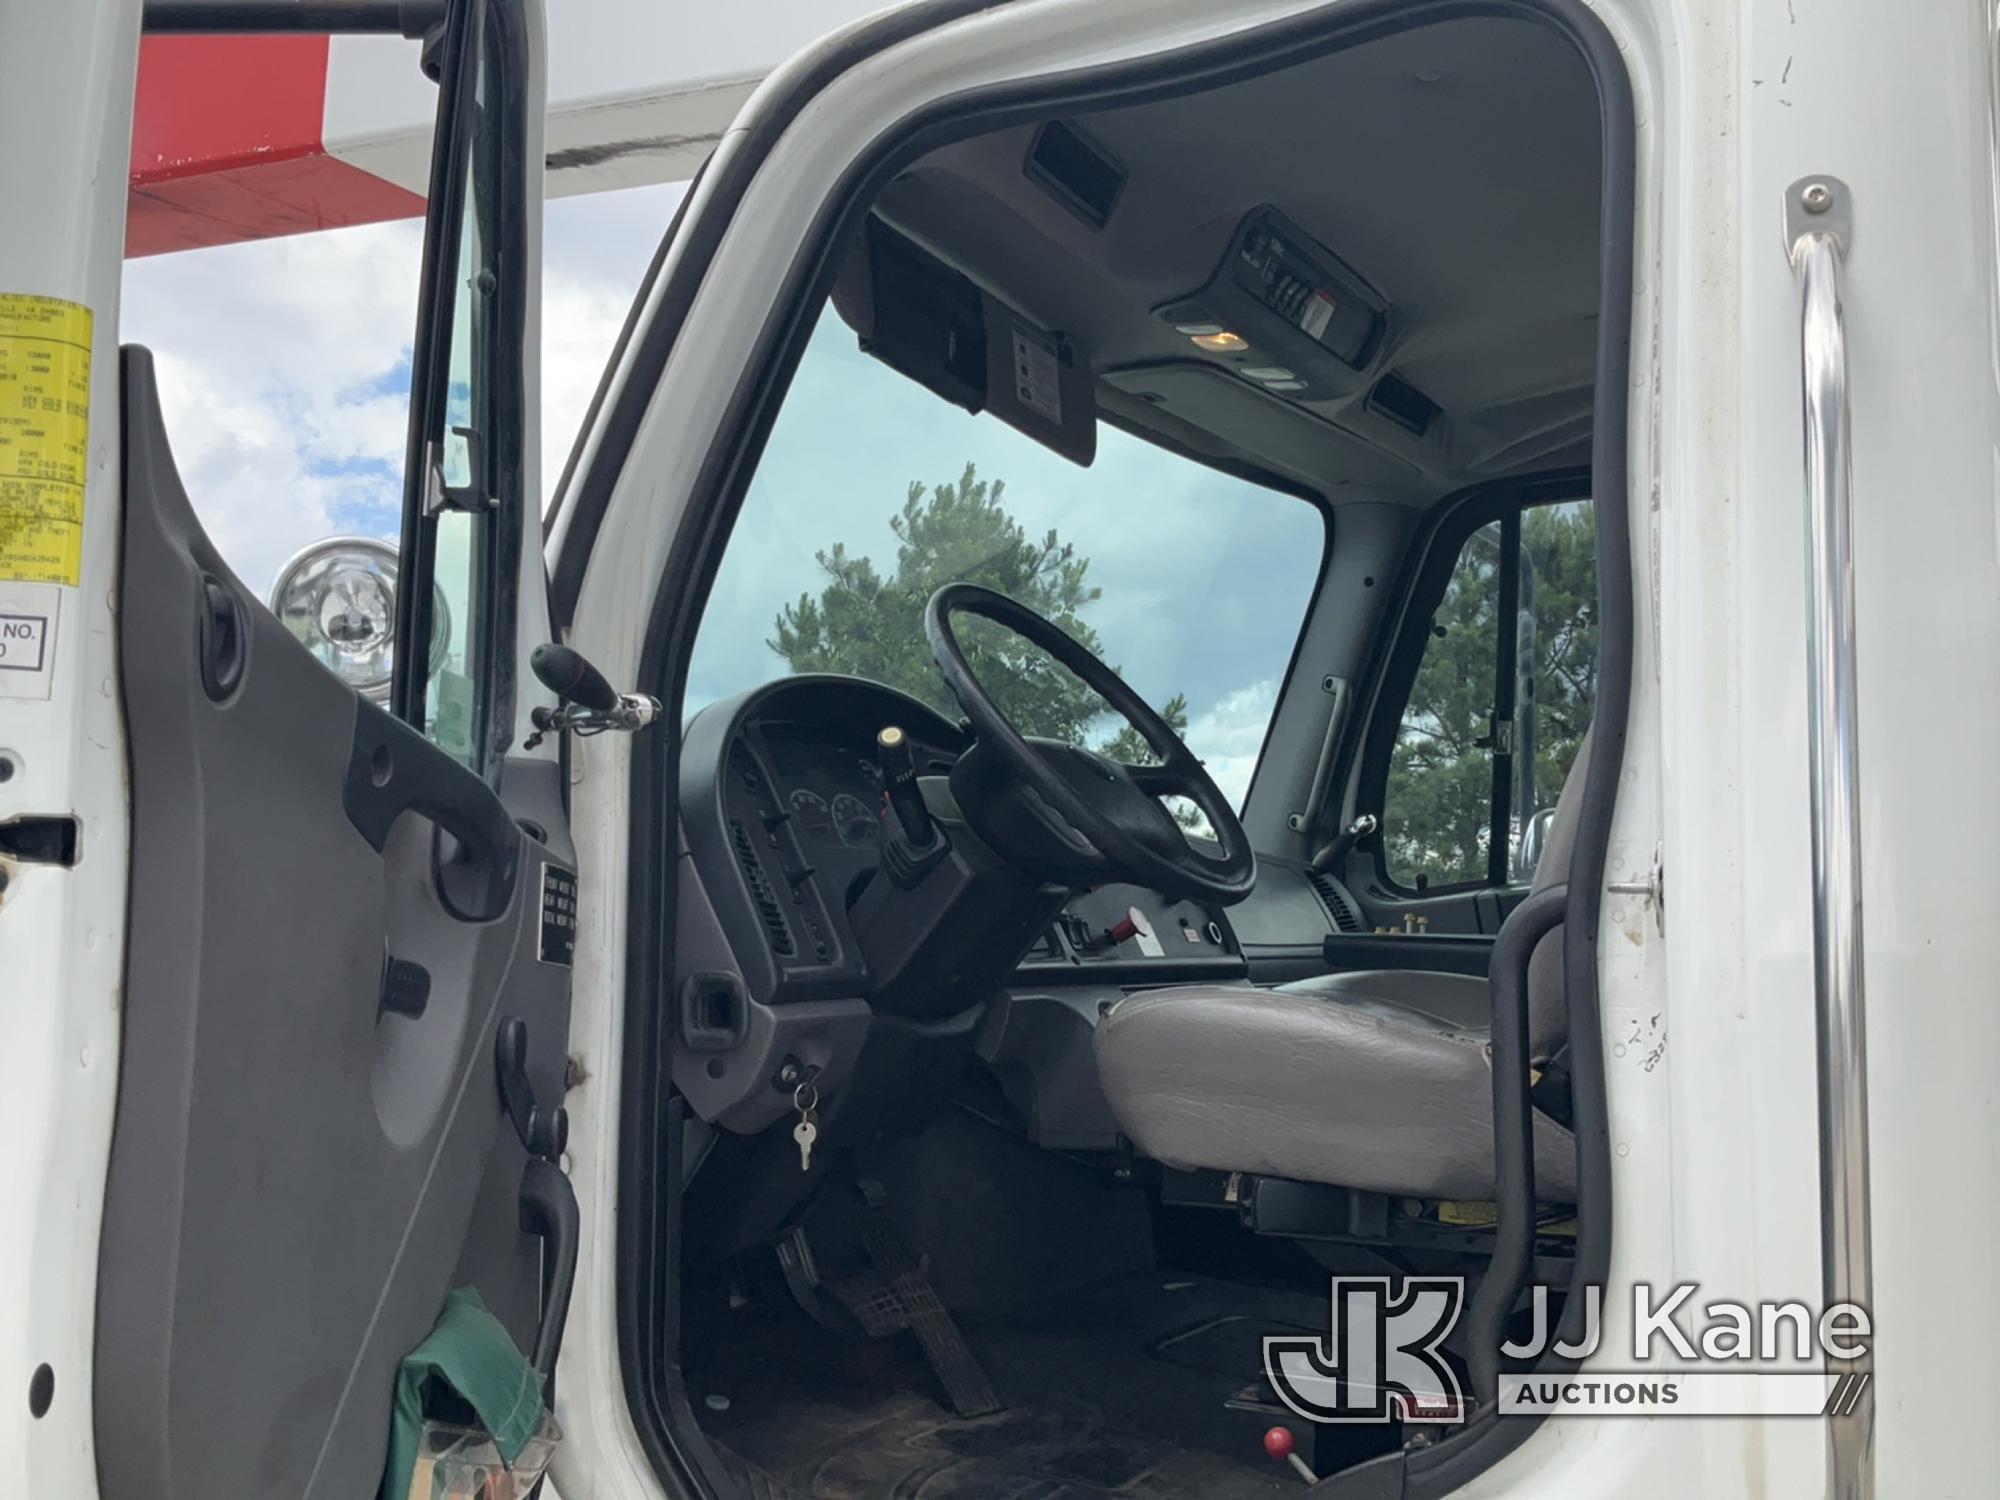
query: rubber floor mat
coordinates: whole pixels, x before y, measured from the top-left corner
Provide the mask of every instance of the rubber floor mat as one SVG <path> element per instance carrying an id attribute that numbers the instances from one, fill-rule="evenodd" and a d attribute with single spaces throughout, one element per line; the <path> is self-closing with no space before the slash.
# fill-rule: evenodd
<path id="1" fill-rule="evenodd" d="M 1271 1419 L 1225 1405 L 1259 1370 L 1258 1330 L 1308 1326 L 1324 1294 L 1281 1295 L 1199 1278 L 1149 1272 L 1003 1320 L 969 1323 L 964 1331 L 1007 1409 L 980 1418 L 957 1418 L 911 1340 L 839 1336 L 790 1314 L 789 1304 L 744 1308 L 716 1344 L 715 1358 L 694 1380 L 708 1436 L 755 1469 L 756 1500 L 1230 1500 L 1297 1495 L 1304 1488 L 1290 1470 L 1267 1459 L 1260 1440 Z"/>
<path id="2" fill-rule="evenodd" d="M 768 1411 L 739 1430 L 727 1423 L 716 1434 L 736 1452 L 793 1455 L 781 1468 L 755 1464 L 752 1493 L 778 1500 L 1195 1500 L 1258 1500 L 1295 1493 L 1299 1487 L 1286 1471 L 1259 1472 L 1223 1458 L 1109 1428 L 1083 1414 L 1017 1410 L 975 1420 L 941 1419 L 935 1404 L 919 1398 L 891 1402 L 871 1419 L 856 1422 L 853 1412 Z M 816 1433 L 815 1451 L 798 1457 L 800 1438 Z"/>

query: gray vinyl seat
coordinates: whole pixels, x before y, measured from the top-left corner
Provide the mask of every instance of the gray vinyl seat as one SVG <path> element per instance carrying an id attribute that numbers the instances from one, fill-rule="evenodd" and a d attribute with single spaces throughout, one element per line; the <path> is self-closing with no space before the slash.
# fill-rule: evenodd
<path id="1" fill-rule="evenodd" d="M 1245 986 L 1184 986 L 1143 993 L 1119 1002 L 1097 1028 L 1095 1046 L 1101 1084 L 1120 1127 L 1141 1153 L 1173 1167 L 1250 1173 L 1414 1197 L 1489 1200 L 1495 1193 L 1487 980 L 1440 972 L 1385 970 L 1341 973 L 1268 990 Z M 1543 1060 L 1561 1046 L 1566 1018 L 1559 929 L 1537 945 L 1529 970 L 1530 1055 Z M 1536 889 L 1566 878 L 1590 736 L 1585 735 L 1563 788 L 1534 880 Z M 1574 1200 L 1575 1166 L 1571 1133 L 1538 1113 L 1534 1120 L 1536 1195 L 1549 1203 Z"/>

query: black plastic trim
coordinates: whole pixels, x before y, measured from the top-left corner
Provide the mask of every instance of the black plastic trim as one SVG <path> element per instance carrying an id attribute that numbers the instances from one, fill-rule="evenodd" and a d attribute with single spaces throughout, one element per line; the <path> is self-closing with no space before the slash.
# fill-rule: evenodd
<path id="1" fill-rule="evenodd" d="M 948 141 L 1046 115 L 1054 107 L 1102 107 L 1188 93 L 1453 18 L 1508 16 L 1546 25 L 1576 44 L 1598 86 L 1604 136 L 1598 389 L 1590 493 L 1603 504 L 1596 537 L 1600 572 L 1599 707 L 1575 853 L 1564 951 L 1573 1048 L 1578 1055 L 1577 1139 L 1580 1159 L 1576 1285 L 1603 1281 L 1610 1261 L 1610 1170 L 1595 962 L 1598 892 L 1601 887 L 1630 695 L 1631 587 L 1625 465 L 1631 303 L 1635 127 L 1629 78 L 1615 39 L 1580 0 L 1350 0 L 1349 4 L 1137 61 L 979 89 L 935 101 L 877 141 L 829 191 L 718 431 L 727 435 L 704 456 L 696 492 L 711 497 L 709 512 L 677 534 L 655 596 L 638 678 L 675 712 L 684 688 L 685 641 L 701 614 L 751 458 L 760 451 L 830 278 L 832 248 L 874 189 L 905 161 Z M 671 1092 L 673 994 L 667 948 L 674 921 L 676 736 L 649 735 L 632 761 L 628 1019 L 622 1063 L 618 1308 L 621 1368 L 636 1432 L 662 1475 L 700 1497 L 715 1493 L 722 1467 L 686 1411 L 677 1365 L 679 1198 L 669 1188 L 679 1107 Z M 858 28 L 744 121 L 741 144 L 724 163 L 645 329 L 579 490 L 552 577 L 557 618 L 568 622 L 605 509 L 670 349 L 736 207 L 772 144 L 816 92 L 859 61 L 924 31 L 991 7 L 987 0 L 933 0 Z M 1520 1418 L 1476 1423 L 1429 1449 L 1393 1456 L 1410 1499 L 1446 1494 L 1524 1442 L 1540 1421 Z M 1382 1464 L 1352 1471 L 1358 1483 L 1381 1482 Z M 1581 1299 L 1573 1298 L 1563 1321 L 1581 1315 Z M 1338 1494 L 1343 1475 L 1318 1488 Z"/>
<path id="2" fill-rule="evenodd" d="M 1321 954 L 1329 970 L 1390 970 L 1450 973 L 1485 978 L 1495 949 L 1495 939 L 1484 936 L 1434 933 L 1417 936 L 1406 936 L 1335 932 L 1322 939 Z"/>
<path id="3" fill-rule="evenodd" d="M 1023 165 L 1024 175 L 1093 230 L 1101 230 L 1108 224 L 1130 175 L 1109 151 L 1079 127 L 1068 121 L 1053 119 L 1044 123 L 1034 135 Z M 1090 185 L 1080 184 L 1064 173 L 1063 151 L 1073 159 L 1080 157 L 1112 179 L 1108 190 L 1093 197 Z"/>
<path id="4" fill-rule="evenodd" d="M 1551 885 L 1531 895 L 1504 922 L 1493 948 L 1489 985 L 1491 1000 L 1490 1062 L 1493 1081 L 1498 1222 L 1492 1258 L 1470 1302 L 1465 1346 L 1476 1400 L 1484 1407 L 1495 1404 L 1505 1326 L 1532 1261 L 1536 1224 L 1532 1106 L 1530 1102 L 1530 1039 L 1529 964 L 1542 938 L 1563 922 L 1568 900 L 1568 885 Z"/>
<path id="5" fill-rule="evenodd" d="M 150 34 L 241 34 L 274 33 L 336 34 L 388 34 L 416 40 L 444 21 L 448 0 L 147 0 L 143 13 L 143 30 Z"/>
<path id="6" fill-rule="evenodd" d="M 520 1221 L 522 1230 L 542 1239 L 545 1246 L 543 1303 L 531 1359 L 534 1370 L 542 1377 L 545 1398 L 552 1400 L 555 1370 L 571 1301 L 580 1250 L 581 1226 L 580 1206 L 569 1178 L 554 1162 L 531 1156 L 524 1167 L 520 1191 Z"/>

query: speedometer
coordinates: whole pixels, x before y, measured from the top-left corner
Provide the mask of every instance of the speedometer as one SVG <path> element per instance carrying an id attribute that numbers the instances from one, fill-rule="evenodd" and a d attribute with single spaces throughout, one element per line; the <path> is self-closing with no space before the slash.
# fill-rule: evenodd
<path id="1" fill-rule="evenodd" d="M 880 820 L 876 812 L 858 797 L 843 793 L 835 798 L 831 806 L 831 818 L 844 843 L 856 847 L 872 847 L 880 841 Z"/>
<path id="2" fill-rule="evenodd" d="M 810 790 L 800 789 L 791 794 L 789 804 L 798 835 L 803 839 L 824 843 L 837 842 L 834 821 L 823 798 Z"/>

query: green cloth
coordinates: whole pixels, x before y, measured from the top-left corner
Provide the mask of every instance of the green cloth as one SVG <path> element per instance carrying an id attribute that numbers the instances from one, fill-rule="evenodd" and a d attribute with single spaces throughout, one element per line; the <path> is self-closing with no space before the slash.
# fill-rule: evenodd
<path id="1" fill-rule="evenodd" d="M 540 1424 L 544 1410 L 541 1379 L 502 1324 L 488 1310 L 474 1288 L 467 1286 L 450 1291 L 439 1319 L 425 1341 L 403 1360 L 396 1380 L 389 1454 L 381 1489 L 381 1500 L 407 1500 L 428 1402 L 434 1415 L 445 1415 L 439 1404 L 456 1396 L 488 1431 L 506 1462 L 513 1463 Z"/>

